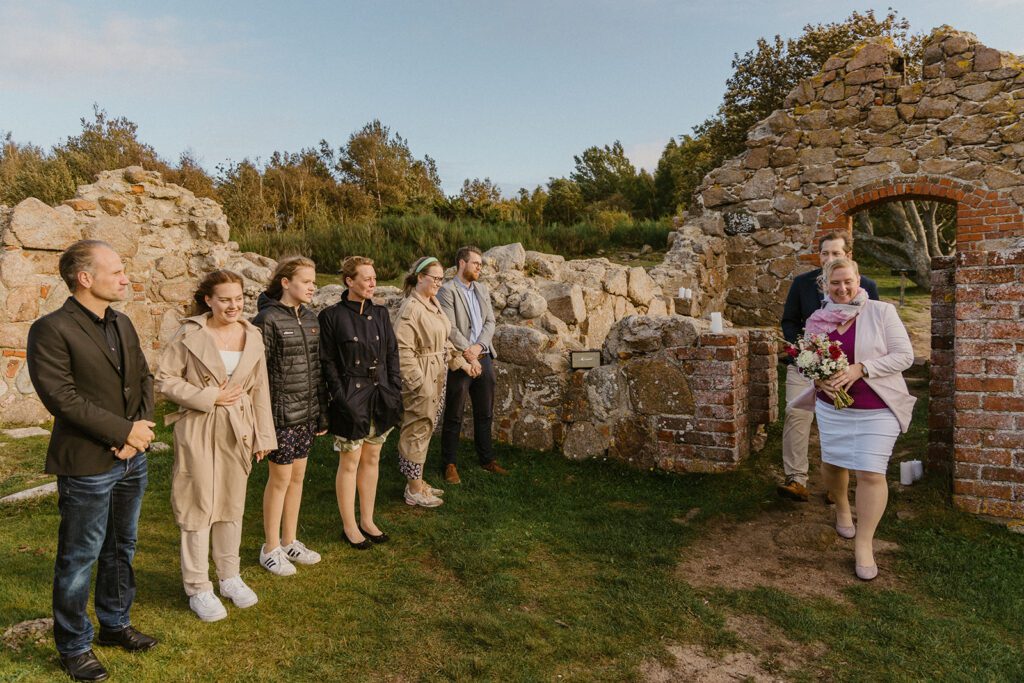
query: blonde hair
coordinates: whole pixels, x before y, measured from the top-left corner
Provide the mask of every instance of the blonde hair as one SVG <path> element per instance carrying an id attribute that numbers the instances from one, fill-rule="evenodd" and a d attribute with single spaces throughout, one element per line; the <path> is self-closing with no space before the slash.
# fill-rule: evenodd
<path id="1" fill-rule="evenodd" d="M 850 268 L 853 272 L 859 283 L 859 267 L 856 261 L 850 258 L 840 257 L 830 261 L 822 267 L 822 272 L 817 278 L 819 289 L 824 292 L 827 284 L 834 270 L 841 268 Z"/>
<path id="2" fill-rule="evenodd" d="M 281 280 L 285 278 L 290 280 L 294 278 L 298 270 L 302 268 L 310 268 L 316 271 L 316 265 L 314 261 L 304 256 L 287 257 L 279 262 L 272 276 L 266 291 L 266 295 L 274 299 L 280 300 L 283 295 L 283 285 Z"/>
<path id="3" fill-rule="evenodd" d="M 362 266 L 374 266 L 374 261 L 368 257 L 358 256 L 349 256 L 342 261 L 340 270 L 343 280 L 343 285 L 348 286 L 346 280 L 350 278 L 354 279 L 358 274 L 358 268 Z"/>

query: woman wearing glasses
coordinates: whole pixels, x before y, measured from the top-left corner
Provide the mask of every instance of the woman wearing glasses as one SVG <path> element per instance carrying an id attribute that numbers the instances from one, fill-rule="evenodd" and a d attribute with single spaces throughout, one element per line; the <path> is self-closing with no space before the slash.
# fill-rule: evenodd
<path id="1" fill-rule="evenodd" d="M 449 342 L 451 323 L 440 307 L 436 295 L 443 281 L 444 268 L 435 257 L 422 257 L 414 263 L 404 282 L 406 298 L 401 307 L 395 329 L 398 344 L 404 412 L 399 441 L 399 466 L 408 481 L 404 496 L 406 503 L 413 506 L 436 507 L 442 504 L 443 491 L 432 487 L 423 480 L 423 470 L 430 438 L 433 431 L 447 370 L 463 370 L 472 376 L 479 372 Z"/>

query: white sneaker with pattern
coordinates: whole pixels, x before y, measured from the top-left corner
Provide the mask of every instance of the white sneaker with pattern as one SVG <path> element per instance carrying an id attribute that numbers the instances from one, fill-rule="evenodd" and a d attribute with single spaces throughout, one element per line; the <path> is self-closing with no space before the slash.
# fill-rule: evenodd
<path id="1" fill-rule="evenodd" d="M 284 553 L 291 562 L 306 565 L 312 565 L 320 562 L 322 558 L 320 554 L 307 548 L 301 541 L 297 540 L 284 547 Z"/>
<path id="2" fill-rule="evenodd" d="M 296 569 L 287 556 L 285 550 L 281 545 L 277 547 L 269 553 L 265 553 L 265 544 L 260 549 L 259 561 L 262 566 L 273 574 L 280 576 L 290 576 L 296 574 Z"/>

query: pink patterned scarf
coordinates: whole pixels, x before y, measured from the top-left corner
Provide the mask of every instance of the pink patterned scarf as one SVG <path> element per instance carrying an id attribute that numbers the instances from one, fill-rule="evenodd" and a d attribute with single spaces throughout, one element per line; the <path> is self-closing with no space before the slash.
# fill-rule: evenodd
<path id="1" fill-rule="evenodd" d="M 848 305 L 833 303 L 829 297 L 825 296 L 825 306 L 812 314 L 807 320 L 804 331 L 804 335 L 821 334 L 828 334 L 855 317 L 863 308 L 864 303 L 868 300 L 867 292 L 861 287 Z"/>

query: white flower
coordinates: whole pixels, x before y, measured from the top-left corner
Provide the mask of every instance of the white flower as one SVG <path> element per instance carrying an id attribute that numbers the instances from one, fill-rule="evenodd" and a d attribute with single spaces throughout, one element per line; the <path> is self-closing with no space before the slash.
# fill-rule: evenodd
<path id="1" fill-rule="evenodd" d="M 814 365 L 817 359 L 815 352 L 804 350 L 797 357 L 795 363 L 800 368 L 806 369 Z"/>

